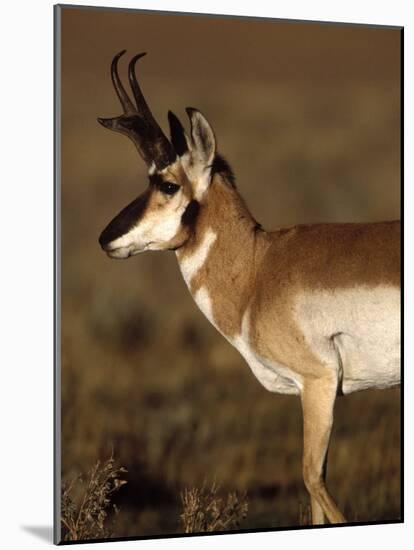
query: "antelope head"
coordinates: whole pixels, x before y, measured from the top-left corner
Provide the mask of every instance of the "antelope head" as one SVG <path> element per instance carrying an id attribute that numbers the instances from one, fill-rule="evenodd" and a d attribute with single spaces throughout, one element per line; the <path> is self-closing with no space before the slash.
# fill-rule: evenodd
<path id="1" fill-rule="evenodd" d="M 117 117 L 98 120 L 104 127 L 128 136 L 133 142 L 148 168 L 148 176 L 149 184 L 145 191 L 122 210 L 109 224 L 100 235 L 99 242 L 104 251 L 112 258 L 123 259 L 147 250 L 174 250 L 183 245 L 190 236 L 192 224 L 197 216 L 199 206 L 211 181 L 216 153 L 216 143 L 213 130 L 202 114 L 196 109 L 186 108 L 190 121 L 191 129 L 189 137 L 179 120 L 172 112 L 168 113 L 170 129 L 170 140 L 166 137 L 154 118 L 143 95 L 137 80 L 135 68 L 137 61 L 146 54 L 142 53 L 131 58 L 128 69 L 129 82 L 133 95 L 134 103 L 130 98 L 121 81 L 118 72 L 118 60 L 126 52 L 123 50 L 114 57 L 111 66 L 112 81 L 124 113 Z"/>

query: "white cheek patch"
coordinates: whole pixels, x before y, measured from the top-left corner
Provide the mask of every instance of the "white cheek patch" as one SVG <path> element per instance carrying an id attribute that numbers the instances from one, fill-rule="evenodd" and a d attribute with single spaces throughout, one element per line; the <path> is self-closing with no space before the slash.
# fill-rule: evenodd
<path id="1" fill-rule="evenodd" d="M 217 234 L 209 228 L 205 233 L 198 247 L 190 254 L 179 260 L 180 269 L 187 285 L 190 286 L 191 281 L 205 263 L 211 248 L 217 238 Z"/>
<path id="2" fill-rule="evenodd" d="M 170 241 L 176 236 L 180 229 L 182 216 L 185 210 L 186 206 L 182 205 L 174 211 L 159 215 L 155 214 L 150 214 L 140 223 L 136 229 L 142 239 L 149 243 L 149 249 L 156 250 L 158 246 L 161 246 Z"/>
<path id="3" fill-rule="evenodd" d="M 170 199 L 171 203 L 159 212 L 155 210 L 147 210 L 141 220 L 125 234 L 120 237 L 111 243 L 113 248 L 124 248 L 129 249 L 131 253 L 138 251 L 163 249 L 165 244 L 175 238 L 181 228 L 182 218 L 188 204 L 184 196 L 177 196 Z"/>

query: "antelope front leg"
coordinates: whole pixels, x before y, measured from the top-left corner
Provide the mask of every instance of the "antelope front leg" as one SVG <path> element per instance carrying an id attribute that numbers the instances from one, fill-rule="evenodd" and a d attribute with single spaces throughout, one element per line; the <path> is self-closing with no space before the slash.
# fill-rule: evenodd
<path id="1" fill-rule="evenodd" d="M 325 378 L 320 378 L 310 381 L 306 381 L 301 395 L 303 412 L 304 430 L 303 473 L 305 484 L 311 498 L 312 524 L 323 524 L 325 514 L 330 523 L 342 523 L 347 522 L 328 492 L 325 485 L 326 460 L 333 420 L 333 413 L 335 400 L 337 392 L 337 378 L 331 374 Z"/>

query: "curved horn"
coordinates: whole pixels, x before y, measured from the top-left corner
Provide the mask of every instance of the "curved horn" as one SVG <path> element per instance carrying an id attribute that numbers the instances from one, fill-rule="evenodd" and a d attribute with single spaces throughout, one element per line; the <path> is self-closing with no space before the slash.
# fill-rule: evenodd
<path id="1" fill-rule="evenodd" d="M 150 110 L 137 80 L 135 67 L 138 60 L 147 54 L 144 52 L 136 55 L 131 59 L 128 68 L 128 73 L 130 85 L 135 99 L 138 113 L 144 120 L 147 124 L 152 138 L 150 147 L 154 156 L 154 161 L 157 166 L 162 165 L 164 166 L 174 161 L 176 157 L 176 153 L 165 135 L 153 116 Z"/>
<path id="2" fill-rule="evenodd" d="M 162 169 L 175 161 L 177 154 L 173 147 L 164 134 L 154 118 L 146 102 L 136 78 L 135 69 L 135 64 L 145 53 L 136 54 L 131 60 L 128 67 L 129 81 L 136 103 L 136 107 L 128 95 L 120 79 L 118 72 L 118 60 L 127 50 L 123 50 L 113 57 L 111 68 L 111 76 L 114 87 L 123 109 L 124 115 L 109 119 L 98 118 L 98 122 L 107 128 L 124 134 L 133 141 L 144 161 L 150 166 L 153 162 L 158 169 Z"/>
<path id="3" fill-rule="evenodd" d="M 137 81 L 135 69 L 136 63 L 138 60 L 146 55 L 146 52 L 143 52 L 134 56 L 131 60 L 128 67 L 128 73 L 130 85 L 135 99 L 138 112 L 146 118 L 153 118 L 142 92 L 140 87 Z"/>
<path id="4" fill-rule="evenodd" d="M 111 76 L 114 87 L 123 109 L 125 114 L 133 114 L 136 110 L 133 104 L 123 86 L 118 73 L 118 61 L 121 56 L 127 51 L 123 50 L 114 56 L 111 65 Z"/>

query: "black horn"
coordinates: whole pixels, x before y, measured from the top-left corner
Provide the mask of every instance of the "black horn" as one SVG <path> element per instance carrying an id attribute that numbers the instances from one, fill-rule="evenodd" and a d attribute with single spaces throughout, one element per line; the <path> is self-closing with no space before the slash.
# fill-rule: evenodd
<path id="1" fill-rule="evenodd" d="M 136 112 L 136 110 L 127 93 L 120 79 L 118 72 L 118 61 L 121 56 L 123 56 L 126 51 L 127 50 L 123 50 L 114 56 L 111 65 L 111 76 L 114 88 L 117 94 L 124 111 L 124 114 L 132 114 Z"/>
<path id="2" fill-rule="evenodd" d="M 131 60 L 128 67 L 128 73 L 130 85 L 136 102 L 136 107 L 138 111 L 144 116 L 148 118 L 153 118 L 142 92 L 137 80 L 135 67 L 138 60 L 146 55 L 146 52 L 135 55 Z"/>
<path id="3" fill-rule="evenodd" d="M 129 63 L 128 71 L 129 81 L 136 105 L 133 104 L 122 83 L 118 71 L 118 60 L 127 50 L 123 50 L 113 57 L 111 68 L 111 76 L 114 87 L 123 109 L 123 114 L 118 117 L 108 119 L 98 118 L 98 122 L 107 128 L 124 134 L 133 141 L 144 161 L 149 166 L 153 163 L 160 170 L 172 163 L 176 157 L 176 152 L 164 134 L 154 118 L 143 95 L 137 80 L 135 70 L 136 62 L 146 54 L 141 53 L 134 56 Z"/>

